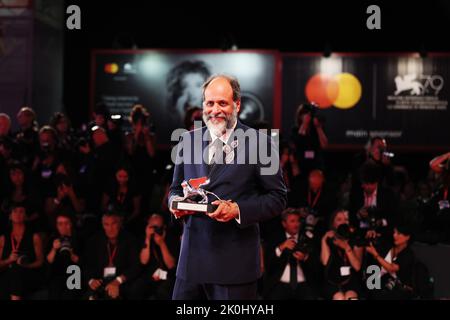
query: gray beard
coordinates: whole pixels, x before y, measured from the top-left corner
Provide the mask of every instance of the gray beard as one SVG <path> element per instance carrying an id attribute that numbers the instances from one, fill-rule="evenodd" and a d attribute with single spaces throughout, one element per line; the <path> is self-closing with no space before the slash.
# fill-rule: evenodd
<path id="1" fill-rule="evenodd" d="M 226 117 L 225 122 L 217 125 L 213 124 L 207 115 L 203 115 L 203 119 L 209 131 L 213 133 L 215 136 L 220 137 L 225 134 L 226 130 L 229 129 L 233 128 L 237 120 L 237 112 L 235 107 L 232 113 L 232 114 Z"/>

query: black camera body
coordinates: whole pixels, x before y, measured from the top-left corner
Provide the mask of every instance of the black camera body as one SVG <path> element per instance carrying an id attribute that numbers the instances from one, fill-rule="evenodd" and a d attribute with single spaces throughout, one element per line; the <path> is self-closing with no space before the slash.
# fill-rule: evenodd
<path id="1" fill-rule="evenodd" d="M 303 226 L 299 235 L 297 243 L 292 252 L 299 251 L 305 254 L 312 252 L 314 245 L 314 238 L 315 234 L 314 233 L 316 224 L 318 220 L 313 214 L 309 213 L 305 218 L 301 226 Z"/>
<path id="2" fill-rule="evenodd" d="M 69 251 L 72 250 L 72 245 L 71 240 L 70 238 L 66 236 L 63 236 L 59 238 L 61 245 L 59 252 Z"/>
<path id="3" fill-rule="evenodd" d="M 312 103 L 307 103 L 303 104 L 303 111 L 304 109 L 307 113 L 311 113 L 310 114 L 313 119 L 316 115 L 319 108 L 316 104 Z"/>
<path id="4" fill-rule="evenodd" d="M 160 235 L 161 236 L 163 235 L 164 231 L 164 227 L 156 226 L 151 226 L 151 228 L 153 228 L 156 234 Z"/>

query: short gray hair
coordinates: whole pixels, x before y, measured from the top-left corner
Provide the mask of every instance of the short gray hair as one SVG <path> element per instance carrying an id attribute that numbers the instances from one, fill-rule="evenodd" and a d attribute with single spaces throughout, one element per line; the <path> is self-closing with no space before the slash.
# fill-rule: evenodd
<path id="1" fill-rule="evenodd" d="M 205 97 L 205 91 L 212 81 L 218 78 L 222 78 L 226 79 L 229 83 L 232 89 L 233 93 L 233 101 L 236 102 L 240 100 L 241 98 L 241 91 L 239 81 L 235 77 L 224 74 L 215 74 L 208 78 L 206 82 L 202 85 L 202 89 L 203 93 L 202 96 L 204 101 Z"/>

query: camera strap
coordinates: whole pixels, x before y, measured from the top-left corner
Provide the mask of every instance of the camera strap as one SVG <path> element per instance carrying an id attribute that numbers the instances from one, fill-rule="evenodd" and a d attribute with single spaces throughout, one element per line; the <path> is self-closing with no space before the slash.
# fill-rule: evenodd
<path id="1" fill-rule="evenodd" d="M 116 255 L 117 253 L 117 248 L 118 248 L 117 244 L 111 252 L 111 246 L 109 242 L 108 242 L 107 246 L 108 252 L 108 259 L 109 263 L 108 266 L 110 267 L 114 265 L 113 263 Z"/>

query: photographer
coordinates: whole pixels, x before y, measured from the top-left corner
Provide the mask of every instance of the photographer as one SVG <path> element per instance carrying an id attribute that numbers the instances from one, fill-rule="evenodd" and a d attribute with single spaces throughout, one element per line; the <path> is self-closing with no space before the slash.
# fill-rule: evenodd
<path id="1" fill-rule="evenodd" d="M 31 182 L 31 180 L 24 167 L 21 163 L 14 161 L 7 169 L 8 176 L 5 185 L 5 192 L 4 199 L 1 204 L 0 221 L 0 235 L 7 225 L 11 205 L 17 203 L 23 204 L 26 208 L 26 216 L 25 218 L 31 228 L 35 231 L 42 231 L 43 223 L 41 215 L 39 214 L 40 206 L 40 201 L 34 190 L 34 186 Z"/>
<path id="2" fill-rule="evenodd" d="M 136 179 L 137 189 L 142 191 L 142 210 L 148 212 L 151 193 L 154 181 L 153 171 L 154 169 L 154 160 L 156 152 L 156 137 L 154 133 L 150 115 L 144 106 L 140 105 L 135 105 L 131 112 L 130 119 L 132 127 L 132 131 L 126 134 L 125 147 L 130 160 L 132 167 L 137 174 Z"/>
<path id="3" fill-rule="evenodd" d="M 11 121 L 9 116 L 5 113 L 0 113 L 0 139 L 7 137 L 11 137 Z"/>
<path id="4" fill-rule="evenodd" d="M 125 224 L 128 224 L 129 231 L 135 231 L 136 227 L 134 226 L 138 221 L 139 216 L 141 212 L 140 208 L 141 204 L 141 197 L 136 187 L 133 182 L 130 172 L 130 169 L 125 166 L 119 166 L 115 174 L 115 179 L 103 193 L 102 204 L 102 210 L 106 212 L 110 207 L 114 208 L 123 214 Z"/>
<path id="5" fill-rule="evenodd" d="M 17 115 L 17 121 L 20 127 L 19 131 L 14 135 L 18 145 L 19 158 L 27 167 L 32 165 L 39 148 L 39 142 L 38 125 L 36 121 L 36 115 L 33 109 L 26 107 L 22 107 L 19 111 Z"/>
<path id="6" fill-rule="evenodd" d="M 369 139 L 365 146 L 364 152 L 357 154 L 353 160 L 352 167 L 354 170 L 352 173 L 352 189 L 357 190 L 361 185 L 361 170 L 366 164 L 370 164 L 377 168 L 378 174 L 378 182 L 385 187 L 391 187 L 394 183 L 394 169 L 392 163 L 393 153 L 387 151 L 388 149 L 387 142 L 383 137 L 376 136 Z"/>
<path id="7" fill-rule="evenodd" d="M 394 230 L 393 236 L 394 244 L 390 249 L 384 250 L 381 248 L 376 248 L 372 245 L 367 246 L 366 250 L 373 258 L 375 263 L 381 267 L 381 280 L 382 290 L 371 290 L 371 298 L 379 300 L 403 300 L 412 298 L 414 290 L 412 286 L 413 280 L 414 256 L 413 252 L 410 248 L 410 242 L 412 231 L 409 226 L 402 226 L 398 225 Z"/>
<path id="8" fill-rule="evenodd" d="M 88 289 L 88 296 L 90 300 L 117 299 L 124 299 L 128 297 L 130 284 L 138 274 L 139 267 L 137 247 L 134 238 L 125 231 L 122 231 L 122 219 L 121 215 L 115 212 L 108 212 L 103 215 L 102 220 L 103 231 L 91 238 L 86 244 L 85 270 Z"/>
<path id="9" fill-rule="evenodd" d="M 113 147 L 114 153 L 118 159 L 123 160 L 125 155 L 125 136 L 122 130 L 123 120 L 123 116 L 119 114 L 113 114 L 108 117 L 107 123 L 107 133 Z"/>
<path id="10" fill-rule="evenodd" d="M 359 274 L 364 249 L 353 244 L 351 240 L 351 230 L 349 226 L 349 221 L 348 212 L 344 210 L 337 210 L 331 215 L 330 226 L 330 230 L 323 236 L 321 246 L 321 261 L 325 268 L 325 279 L 324 294 L 327 299 L 340 300 L 349 300 L 358 298 L 360 289 Z"/>
<path id="11" fill-rule="evenodd" d="M 268 242 L 265 250 L 267 259 L 267 281 L 265 287 L 265 295 L 267 299 L 279 300 L 284 299 L 295 299 L 308 300 L 315 299 L 316 297 L 314 276 L 320 266 L 318 263 L 312 242 L 305 238 L 302 232 L 299 210 L 297 209 L 288 208 L 282 214 L 282 224 L 284 232 L 274 235 Z"/>
<path id="12" fill-rule="evenodd" d="M 302 171 L 302 175 L 306 178 L 311 170 L 316 169 L 323 169 L 324 165 L 322 150 L 328 146 L 328 139 L 323 129 L 323 120 L 317 117 L 316 113 L 319 108 L 313 104 L 303 104 L 298 107 L 296 114 L 296 126 L 293 128 L 291 136 L 291 142 L 295 148 L 297 158 L 299 162 L 299 166 Z"/>
<path id="13" fill-rule="evenodd" d="M 379 180 L 379 172 L 376 166 L 372 164 L 366 164 L 362 167 L 361 174 L 361 179 L 362 183 L 361 188 L 352 192 L 350 196 L 350 204 L 349 204 L 351 224 L 362 230 L 372 229 L 377 229 L 385 239 L 389 235 L 392 229 L 389 230 L 390 226 L 394 224 L 398 218 L 398 202 L 391 190 L 380 185 Z"/>
<path id="14" fill-rule="evenodd" d="M 32 169 L 37 186 L 41 193 L 42 197 L 46 198 L 54 192 L 54 187 L 53 180 L 58 165 L 61 161 L 60 153 L 57 149 L 57 133 L 51 126 L 43 126 L 39 131 L 39 149 L 34 161 Z"/>
<path id="15" fill-rule="evenodd" d="M 304 216 L 312 213 L 318 220 L 316 228 L 316 233 L 318 237 L 322 237 L 326 230 L 330 214 L 337 208 L 337 199 L 334 192 L 333 192 L 326 186 L 324 173 L 320 170 L 312 170 L 308 177 L 308 183 L 303 185 L 296 196 L 296 205 L 301 208 L 302 214 Z"/>
<path id="16" fill-rule="evenodd" d="M 430 163 L 430 167 L 438 176 L 439 183 L 435 189 L 430 203 L 432 220 L 432 224 L 435 230 L 441 233 L 442 241 L 450 241 L 450 198 L 449 194 L 450 186 L 450 151 L 433 159 Z"/>
<path id="17" fill-rule="evenodd" d="M 0 297 L 5 299 L 7 295 L 12 300 L 22 300 L 26 295 L 31 293 L 40 286 L 42 277 L 42 272 L 41 268 L 44 262 L 44 258 L 41 238 L 28 227 L 25 221 L 26 217 L 26 209 L 22 204 L 17 204 L 11 207 L 10 216 L 11 226 L 10 230 L 0 237 Z"/>
<path id="18" fill-rule="evenodd" d="M 68 119 L 66 115 L 60 112 L 56 112 L 52 117 L 50 121 L 51 127 L 55 129 L 57 136 L 57 148 L 63 152 L 66 157 L 72 157 L 74 150 L 74 142 L 75 144 L 74 134 L 70 124 L 70 120 Z"/>
<path id="19" fill-rule="evenodd" d="M 79 242 L 75 232 L 71 215 L 64 213 L 59 213 L 56 217 L 56 233 L 50 240 L 51 247 L 47 254 L 46 259 L 49 265 L 48 275 L 49 277 L 48 282 L 49 300 L 71 300 L 79 297 L 78 290 L 68 290 L 66 282 L 67 280 L 67 275 L 66 271 L 68 266 L 73 265 L 80 265 L 79 251 L 80 252 Z"/>
<path id="20" fill-rule="evenodd" d="M 151 297 L 157 300 L 168 300 L 172 297 L 172 292 L 175 281 L 175 276 L 176 260 L 178 256 L 179 248 L 179 241 L 170 231 L 165 225 L 163 217 L 158 214 L 152 214 L 148 219 L 145 234 L 144 246 L 141 250 L 140 255 L 140 261 L 144 268 L 141 277 L 136 280 L 131 290 L 135 299 L 144 299 Z"/>
<path id="21" fill-rule="evenodd" d="M 297 196 L 300 189 L 300 185 L 301 183 L 300 178 L 301 178 L 299 165 L 294 150 L 287 144 L 281 145 L 280 160 L 280 166 L 282 169 L 283 177 L 286 184 L 288 191 L 288 205 L 295 207 L 297 207 L 298 203 L 296 203 Z"/>

